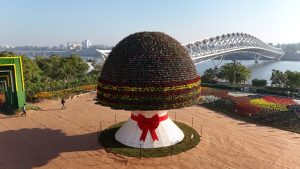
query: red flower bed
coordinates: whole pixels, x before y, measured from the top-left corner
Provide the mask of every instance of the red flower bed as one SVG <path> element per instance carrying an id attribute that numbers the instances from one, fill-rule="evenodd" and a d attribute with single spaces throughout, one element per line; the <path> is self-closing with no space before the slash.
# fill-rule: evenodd
<path id="1" fill-rule="evenodd" d="M 239 114 L 244 115 L 248 115 L 246 116 L 257 114 L 261 109 L 261 108 L 255 105 L 250 104 L 250 102 L 248 101 L 238 101 L 240 102 L 236 102 L 234 106 L 234 111 Z"/>
<path id="2" fill-rule="evenodd" d="M 297 104 L 293 99 L 287 98 L 283 98 L 272 96 L 264 96 L 262 99 L 266 101 L 271 102 L 276 104 L 287 105 L 297 105 Z"/>
<path id="3" fill-rule="evenodd" d="M 245 96 L 246 97 L 232 97 L 230 98 L 234 103 L 233 111 L 239 114 L 248 116 L 251 115 L 257 114 L 261 109 L 261 108 L 255 105 L 250 104 L 250 100 L 249 98 Z"/>

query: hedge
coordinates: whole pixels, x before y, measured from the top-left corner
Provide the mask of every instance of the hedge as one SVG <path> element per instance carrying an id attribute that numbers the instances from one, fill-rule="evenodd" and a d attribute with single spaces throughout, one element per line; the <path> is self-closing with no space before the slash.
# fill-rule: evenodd
<path id="1" fill-rule="evenodd" d="M 220 89 L 221 89 L 236 90 L 241 91 L 243 87 L 237 87 L 236 85 L 236 87 L 220 84 L 215 84 L 205 83 L 201 83 L 201 86 L 204 87 L 208 87 Z"/>
<path id="2" fill-rule="evenodd" d="M 267 84 L 267 80 L 263 79 L 253 79 L 252 81 L 252 85 L 255 86 L 260 87 L 268 85 Z"/>

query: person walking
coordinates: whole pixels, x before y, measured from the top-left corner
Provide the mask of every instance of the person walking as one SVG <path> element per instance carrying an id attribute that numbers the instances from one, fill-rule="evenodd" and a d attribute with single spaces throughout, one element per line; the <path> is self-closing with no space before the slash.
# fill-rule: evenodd
<path id="1" fill-rule="evenodd" d="M 62 110 L 65 109 L 65 103 L 66 103 L 63 97 L 61 101 L 62 106 Z"/>
<path id="2" fill-rule="evenodd" d="M 24 104 L 22 109 L 23 113 L 22 112 L 21 116 L 25 115 L 25 117 L 27 112 L 26 111 L 26 104 Z"/>

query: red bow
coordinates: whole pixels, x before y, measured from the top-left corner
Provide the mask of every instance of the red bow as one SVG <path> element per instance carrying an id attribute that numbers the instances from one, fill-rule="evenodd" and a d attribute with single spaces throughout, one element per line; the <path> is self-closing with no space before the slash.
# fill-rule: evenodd
<path id="1" fill-rule="evenodd" d="M 139 127 L 142 131 L 142 133 L 140 137 L 140 141 L 145 141 L 147 134 L 149 130 L 153 141 L 153 143 L 156 139 L 158 142 L 158 137 L 155 131 L 155 130 L 159 125 L 160 121 L 166 120 L 168 117 L 167 113 L 165 116 L 159 117 L 158 114 L 155 115 L 150 118 L 146 118 L 146 117 L 140 114 L 138 114 L 138 116 L 131 114 L 131 119 L 135 121 L 137 121 Z"/>

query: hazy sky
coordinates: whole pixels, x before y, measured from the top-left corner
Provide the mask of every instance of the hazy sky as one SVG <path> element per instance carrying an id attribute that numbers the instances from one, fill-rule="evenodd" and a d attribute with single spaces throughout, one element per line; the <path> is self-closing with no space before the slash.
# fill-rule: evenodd
<path id="1" fill-rule="evenodd" d="M 123 38 L 132 33 L 140 31 L 159 31 L 167 33 L 183 43 L 207 38 L 225 33 L 242 32 L 251 34 L 266 42 L 281 43 L 293 43 L 300 42 L 300 0 L 0 0 L 0 44 L 6 44 L 15 46 L 24 45 L 50 46 L 64 44 L 69 41 L 81 41 L 87 38 L 91 40 L 93 44 L 99 44 L 114 45 Z"/>

